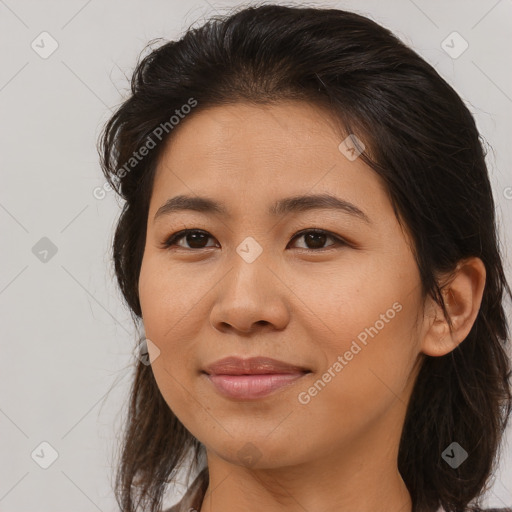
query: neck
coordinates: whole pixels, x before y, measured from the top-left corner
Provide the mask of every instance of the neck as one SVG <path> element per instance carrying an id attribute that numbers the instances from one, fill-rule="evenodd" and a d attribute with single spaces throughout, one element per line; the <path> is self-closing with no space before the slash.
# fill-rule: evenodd
<path id="1" fill-rule="evenodd" d="M 320 510 L 324 512 L 375 512 L 412 512 L 412 503 L 410 495 L 397 467 L 397 440 L 386 437 L 384 429 L 379 433 L 372 432 L 338 449 L 332 447 L 328 452 L 301 464 L 288 467 L 268 468 L 250 468 L 230 463 L 214 454 L 208 452 L 209 483 L 200 512 L 261 512 L 303 512 L 307 510 Z"/>

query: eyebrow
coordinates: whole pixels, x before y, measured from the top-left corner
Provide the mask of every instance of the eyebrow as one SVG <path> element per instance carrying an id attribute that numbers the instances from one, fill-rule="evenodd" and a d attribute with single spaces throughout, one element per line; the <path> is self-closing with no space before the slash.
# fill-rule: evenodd
<path id="1" fill-rule="evenodd" d="M 368 224 L 372 223 L 368 216 L 360 209 L 350 202 L 329 194 L 316 194 L 312 195 L 300 195 L 281 199 L 272 204 L 268 210 L 268 214 L 272 216 L 283 216 L 289 213 L 323 209 L 331 209 L 341 211 L 358 218 L 362 220 Z M 179 195 L 167 200 L 157 211 L 154 217 L 154 221 L 161 217 L 175 212 L 189 210 L 204 213 L 210 213 L 226 217 L 230 217 L 229 213 L 224 205 L 208 197 Z"/>

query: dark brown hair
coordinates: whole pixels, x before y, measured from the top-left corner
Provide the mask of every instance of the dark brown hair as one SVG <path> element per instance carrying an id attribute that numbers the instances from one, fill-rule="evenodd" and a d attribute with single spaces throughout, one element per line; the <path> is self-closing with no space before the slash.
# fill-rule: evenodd
<path id="1" fill-rule="evenodd" d="M 189 28 L 180 40 L 166 42 L 139 60 L 131 80 L 131 96 L 122 103 L 105 126 L 99 142 L 102 169 L 108 182 L 125 201 L 116 229 L 113 244 L 113 257 L 118 283 L 136 324 L 142 319 L 137 286 L 145 242 L 147 217 L 156 165 L 164 143 L 172 136 L 171 115 L 181 124 L 203 108 L 242 102 L 268 104 L 282 100 L 302 100 L 324 107 L 367 146 L 361 157 L 384 181 L 399 222 L 412 234 L 413 249 L 421 278 L 423 297 L 432 296 L 447 315 L 437 275 L 455 270 L 458 261 L 474 255 L 482 259 L 486 269 L 486 283 L 480 310 L 468 337 L 447 356 L 424 358 L 408 407 L 399 448 L 398 468 L 410 492 L 415 512 L 434 511 L 441 505 L 449 512 L 460 512 L 480 501 L 498 464 L 500 444 L 511 412 L 510 362 L 506 352 L 509 331 L 503 305 L 505 291 L 512 297 L 499 254 L 494 202 L 482 142 L 471 114 L 459 96 L 428 63 L 385 28 L 363 16 L 343 10 L 255 4 L 225 16 L 216 16 L 198 28 Z M 165 490 L 190 449 L 197 465 L 204 448 L 170 411 L 158 388 L 151 367 L 137 360 L 116 485 L 116 496 L 123 512 L 159 510 Z M 466 462 L 454 469 L 444 461 L 441 454 L 455 440 L 470 454 Z M 151 141 L 153 148 L 142 158 L 133 159 L 136 152 Z M 189 114 L 176 116 L 195 101 L 196 105 Z"/>

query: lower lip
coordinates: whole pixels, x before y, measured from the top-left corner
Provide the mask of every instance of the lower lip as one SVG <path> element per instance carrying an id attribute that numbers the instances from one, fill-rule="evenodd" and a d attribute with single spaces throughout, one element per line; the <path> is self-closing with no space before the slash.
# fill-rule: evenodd
<path id="1" fill-rule="evenodd" d="M 207 375 L 210 381 L 221 394 L 230 398 L 247 399 L 255 399 L 264 397 L 284 387 L 306 375 L 306 373 L 295 373 L 293 374 L 269 374 L 247 375 Z"/>

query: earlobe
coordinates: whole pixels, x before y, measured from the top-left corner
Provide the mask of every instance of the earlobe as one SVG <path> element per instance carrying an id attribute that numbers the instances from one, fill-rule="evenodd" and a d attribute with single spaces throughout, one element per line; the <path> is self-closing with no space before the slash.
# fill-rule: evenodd
<path id="1" fill-rule="evenodd" d="M 473 326 L 479 312 L 485 286 L 486 274 L 485 266 L 480 258 L 472 257 L 458 263 L 456 270 L 449 274 L 449 278 L 440 283 L 445 306 L 452 323 L 452 330 L 443 314 L 442 308 L 431 297 L 429 314 L 425 316 L 426 330 L 422 342 L 422 353 L 436 357 L 445 355 L 450 352 L 466 339 Z"/>

